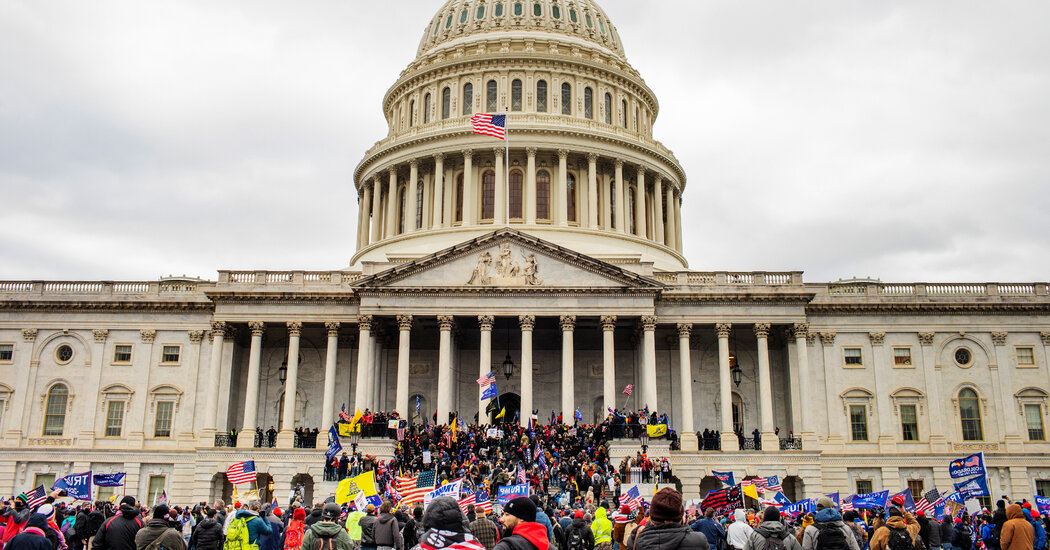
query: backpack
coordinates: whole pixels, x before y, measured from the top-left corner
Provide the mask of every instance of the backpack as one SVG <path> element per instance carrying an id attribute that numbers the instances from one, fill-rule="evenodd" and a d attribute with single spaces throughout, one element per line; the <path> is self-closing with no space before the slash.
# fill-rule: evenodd
<path id="1" fill-rule="evenodd" d="M 783 540 L 774 536 L 769 536 L 771 537 L 766 538 L 762 547 L 762 550 L 787 550 Z"/>
<path id="2" fill-rule="evenodd" d="M 912 536 L 906 529 L 894 528 L 889 528 L 890 532 L 889 539 L 887 543 L 887 548 L 890 550 L 915 550 L 915 545 Z"/>
<path id="3" fill-rule="evenodd" d="M 284 550 L 300 550 L 304 533 L 304 527 L 302 522 L 293 522 L 286 531 L 284 545 Z"/>
<path id="4" fill-rule="evenodd" d="M 317 535 L 315 542 L 314 549 L 312 550 L 335 550 L 335 536 L 325 535 Z"/>
<path id="5" fill-rule="evenodd" d="M 579 529 L 573 529 L 570 534 L 568 540 L 568 548 L 571 550 L 583 550 L 585 547 L 585 543 L 582 534 Z"/>
<path id="6" fill-rule="evenodd" d="M 847 539 L 845 534 L 839 525 L 828 522 L 819 522 L 814 524 L 818 531 L 815 548 L 818 550 L 849 550 Z"/>
<path id="7" fill-rule="evenodd" d="M 987 528 L 987 536 L 983 538 L 986 547 L 992 548 L 992 547 L 996 548 L 1000 547 L 1000 543 L 999 532 L 998 528 L 994 527 Z"/>
<path id="8" fill-rule="evenodd" d="M 144 550 L 164 550 L 163 541 L 164 537 L 170 532 L 172 531 L 172 529 L 168 529 L 158 536 L 151 542 L 146 546 Z"/>
<path id="9" fill-rule="evenodd" d="M 224 546 L 224 550 L 258 550 L 258 546 L 249 544 L 249 533 L 246 518 L 234 518 L 227 530 L 226 539 Z"/>

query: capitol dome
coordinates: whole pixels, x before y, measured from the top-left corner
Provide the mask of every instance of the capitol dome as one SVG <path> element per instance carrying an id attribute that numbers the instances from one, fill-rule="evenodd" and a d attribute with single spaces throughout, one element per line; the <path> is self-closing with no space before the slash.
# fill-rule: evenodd
<path id="1" fill-rule="evenodd" d="M 660 108 L 655 94 L 627 61 L 618 31 L 603 10 L 592 0 L 447 0 L 427 24 L 416 56 L 383 97 L 383 109 L 389 133 L 365 153 L 354 174 L 359 199 L 358 240 L 351 267 L 382 266 L 410 261 L 507 226 L 587 255 L 640 273 L 687 268 L 682 248 L 680 204 L 687 177 L 674 155 L 651 135 Z M 507 116 L 507 141 L 472 133 L 471 116 L 479 112 Z"/>

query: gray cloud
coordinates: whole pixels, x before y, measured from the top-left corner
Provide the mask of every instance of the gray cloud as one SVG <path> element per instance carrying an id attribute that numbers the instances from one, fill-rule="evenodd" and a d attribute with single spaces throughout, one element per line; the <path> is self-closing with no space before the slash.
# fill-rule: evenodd
<path id="1" fill-rule="evenodd" d="M 662 101 L 655 135 L 675 151 L 688 172 L 686 250 L 693 269 L 805 269 L 809 281 L 868 275 L 886 280 L 1045 280 L 1050 257 L 1045 218 L 1050 157 L 1050 37 L 1041 27 L 1050 17 L 1050 5 L 1034 1 L 997 3 L 825 1 L 797 2 L 605 0 L 602 4 L 621 30 L 627 53 Z M 213 278 L 217 268 L 326 269 L 346 266 L 355 246 L 356 204 L 351 172 L 364 151 L 387 133 L 380 106 L 382 95 L 412 57 L 438 1 L 406 0 L 382 4 L 323 0 L 300 6 L 275 1 L 250 3 L 32 2 L 0 3 L 0 161 L 2 278 L 132 279 L 184 273 Z"/>

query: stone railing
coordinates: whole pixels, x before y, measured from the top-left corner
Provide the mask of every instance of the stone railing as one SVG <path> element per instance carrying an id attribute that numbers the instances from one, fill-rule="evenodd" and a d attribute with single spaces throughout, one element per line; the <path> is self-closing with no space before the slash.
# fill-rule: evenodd
<path id="1" fill-rule="evenodd" d="M 219 270 L 218 286 L 244 285 L 259 286 L 315 286 L 319 287 L 330 286 L 337 287 L 344 283 L 355 281 L 361 277 L 361 273 L 349 273 L 341 271 L 269 271 L 265 270 L 249 271 L 239 271 Z"/>
<path id="2" fill-rule="evenodd" d="M 700 272 L 685 271 L 681 272 L 658 272 L 653 275 L 654 280 L 670 285 L 683 287 L 690 286 L 752 287 L 770 287 L 803 286 L 802 272 L 732 272 L 726 271 Z"/>
<path id="3" fill-rule="evenodd" d="M 201 288 L 214 284 L 209 281 L 200 281 L 188 279 L 178 279 L 176 280 L 144 281 L 0 281 L 0 294 L 23 294 L 43 296 L 52 295 L 65 295 L 124 296 L 154 296 L 188 294 L 197 293 Z"/>
<path id="4" fill-rule="evenodd" d="M 864 282 L 843 282 L 815 286 L 824 287 L 827 295 L 833 297 L 930 297 L 934 298 L 945 297 L 970 297 L 999 296 L 1012 297 L 1035 296 L 1048 296 L 1048 283 L 886 283 Z"/>

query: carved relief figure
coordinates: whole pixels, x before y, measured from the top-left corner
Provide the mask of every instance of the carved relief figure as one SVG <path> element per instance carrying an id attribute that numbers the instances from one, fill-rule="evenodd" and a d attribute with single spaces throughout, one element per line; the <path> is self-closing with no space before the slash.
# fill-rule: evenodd
<path id="1" fill-rule="evenodd" d="M 512 251 L 509 243 L 504 243 L 500 245 L 500 252 L 497 258 L 495 267 L 497 274 L 503 277 L 513 277 L 518 276 L 521 268 L 512 258 Z"/>
<path id="2" fill-rule="evenodd" d="M 529 286 L 537 286 L 542 284 L 542 282 L 538 277 L 538 271 L 536 259 L 534 253 L 530 253 L 526 254 L 522 254 L 525 260 L 524 274 L 525 280 L 525 284 Z"/>
<path id="3" fill-rule="evenodd" d="M 491 267 L 492 259 L 490 252 L 485 252 L 479 257 L 478 262 L 472 273 L 471 277 L 467 284 L 472 285 L 486 285 L 490 284 L 489 268 Z"/>

